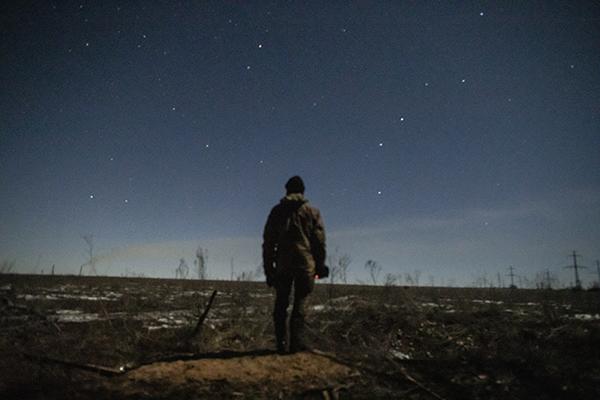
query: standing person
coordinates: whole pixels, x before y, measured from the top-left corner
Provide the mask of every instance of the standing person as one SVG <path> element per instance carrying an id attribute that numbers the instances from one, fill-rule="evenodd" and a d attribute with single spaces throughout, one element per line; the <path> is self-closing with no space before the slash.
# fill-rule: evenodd
<path id="1" fill-rule="evenodd" d="M 285 353 L 287 342 L 287 310 L 293 286 L 293 306 L 289 326 L 289 352 L 293 353 L 307 349 L 304 339 L 305 305 L 307 297 L 313 290 L 315 275 L 325 276 L 327 272 L 325 265 L 326 252 L 324 227 L 319 210 L 311 205 L 304 196 L 305 187 L 302 179 L 297 175 L 288 180 L 285 186 L 286 196 L 271 210 L 264 229 L 263 240 L 263 264 L 268 287 L 275 287 L 276 295 L 273 316 L 278 353 Z"/>

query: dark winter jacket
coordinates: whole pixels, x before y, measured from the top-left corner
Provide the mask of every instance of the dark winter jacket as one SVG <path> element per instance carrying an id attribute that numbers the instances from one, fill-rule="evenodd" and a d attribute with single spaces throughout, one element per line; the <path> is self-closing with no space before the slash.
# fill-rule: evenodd
<path id="1" fill-rule="evenodd" d="M 300 269 L 314 275 L 316 269 L 324 265 L 326 255 L 325 234 L 323 222 L 319 210 L 309 204 L 301 193 L 293 193 L 286 196 L 272 209 L 265 225 L 263 237 L 263 261 L 266 273 L 274 272 L 272 268 L 276 268 L 278 272 L 282 269 Z"/>

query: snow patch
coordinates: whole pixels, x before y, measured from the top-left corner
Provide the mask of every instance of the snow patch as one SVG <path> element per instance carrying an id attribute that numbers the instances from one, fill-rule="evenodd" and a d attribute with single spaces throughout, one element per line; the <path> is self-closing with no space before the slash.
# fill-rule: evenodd
<path id="1" fill-rule="evenodd" d="M 392 356 L 393 357 L 400 360 L 407 360 L 411 359 L 411 356 L 408 354 L 395 349 L 391 349 L 390 352 L 390 353 Z"/>

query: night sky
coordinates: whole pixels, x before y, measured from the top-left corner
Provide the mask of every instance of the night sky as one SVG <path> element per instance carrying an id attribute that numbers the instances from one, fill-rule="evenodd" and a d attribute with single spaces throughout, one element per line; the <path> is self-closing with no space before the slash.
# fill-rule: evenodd
<path id="1" fill-rule="evenodd" d="M 86 260 L 82 235 L 93 234 L 98 256 L 98 274 L 173 277 L 181 256 L 191 265 L 197 245 L 208 249 L 208 276 L 229 279 L 231 258 L 237 273 L 259 266 L 262 229 L 269 211 L 283 195 L 286 180 L 297 173 L 305 179 L 307 198 L 322 211 L 328 235 L 328 249 L 351 255 L 350 280 L 368 281 L 363 265 L 368 258 L 378 261 L 386 274 L 422 271 L 421 283 L 467 285 L 485 276 L 496 283 L 498 272 L 506 282 L 509 265 L 528 280 L 547 268 L 565 284 L 572 282 L 568 254 L 576 249 L 590 269 L 581 273 L 584 286 L 597 279 L 595 263 L 600 257 L 600 4 L 596 1 L 458 2 L 435 1 L 311 2 L 99 1 L 15 2 L 1 6 L 0 80 L 0 261 L 15 261 L 15 272 L 48 272 L 53 263 L 57 273 L 76 273 Z"/>

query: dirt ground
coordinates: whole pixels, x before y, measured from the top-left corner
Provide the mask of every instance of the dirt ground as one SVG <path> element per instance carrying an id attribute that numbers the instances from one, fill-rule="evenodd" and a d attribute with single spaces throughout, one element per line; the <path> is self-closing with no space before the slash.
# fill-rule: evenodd
<path id="1" fill-rule="evenodd" d="M 156 388 L 161 387 L 159 397 L 167 398 L 184 397 L 189 394 L 196 395 L 204 394 L 210 395 L 213 385 L 220 385 L 220 394 L 235 397 L 283 397 L 287 395 L 332 392 L 338 391 L 351 384 L 354 377 L 360 375 L 357 371 L 321 355 L 306 352 L 287 356 L 273 355 L 237 355 L 230 358 L 210 358 L 206 359 L 155 363 L 143 366 L 128 373 L 121 379 L 104 383 L 104 389 L 114 397 L 156 398 Z"/>
<path id="2" fill-rule="evenodd" d="M 218 398 L 315 399 L 345 398 L 462 399 L 600 399 L 600 292 L 533 290 L 318 285 L 309 303 L 308 338 L 314 351 L 288 355 L 275 355 L 270 313 L 274 295 L 263 283 L 96 277 L 0 275 L 0 398 L 63 399 Z M 193 330 L 215 289 L 218 293 L 199 331 Z"/>

